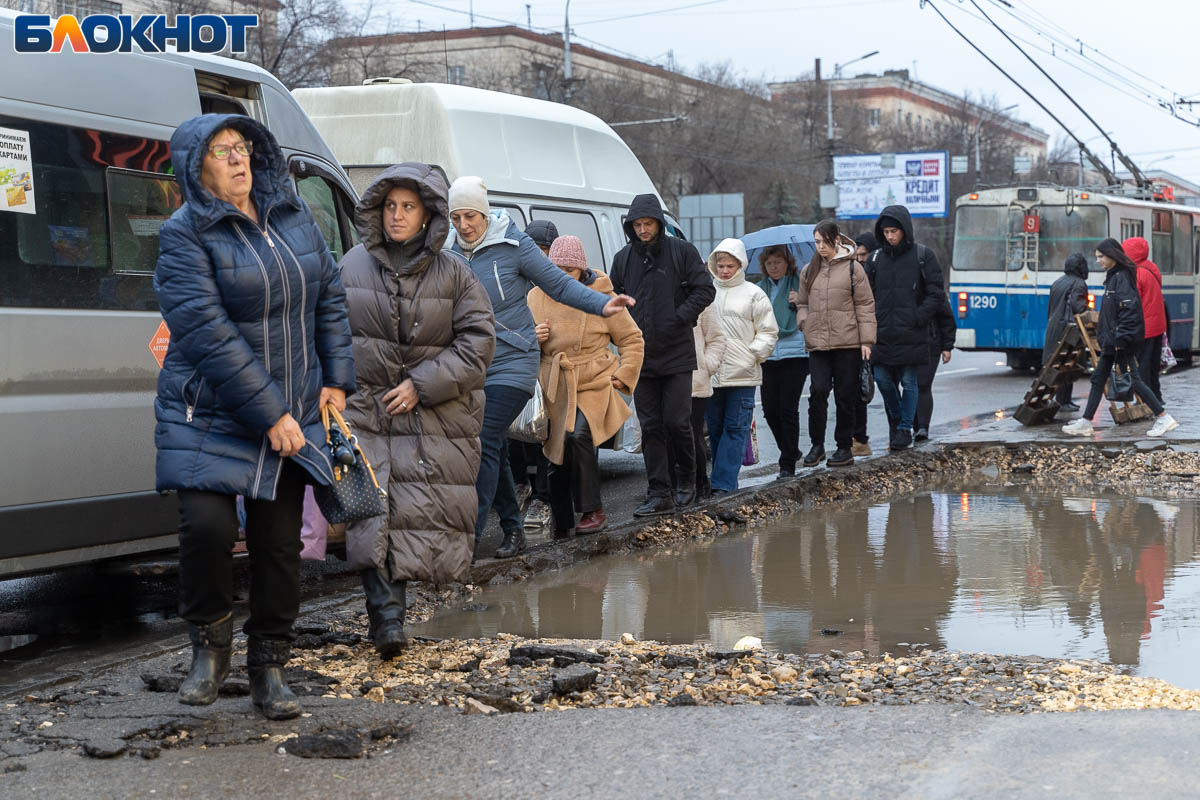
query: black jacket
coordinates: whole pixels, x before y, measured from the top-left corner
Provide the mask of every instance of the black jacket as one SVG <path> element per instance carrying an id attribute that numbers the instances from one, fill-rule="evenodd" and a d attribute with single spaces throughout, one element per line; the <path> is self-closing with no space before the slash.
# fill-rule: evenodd
<path id="1" fill-rule="evenodd" d="M 885 208 L 875 226 L 875 235 L 881 246 L 868 258 L 867 271 L 876 302 L 877 340 L 872 350 L 872 364 L 891 366 L 912 366 L 925 364 L 929 359 L 931 324 L 947 300 L 943 282 L 943 274 L 935 254 L 928 247 L 914 243 L 912 222 L 908 210 L 902 206 L 896 205 Z M 904 240 L 895 247 L 888 245 L 880 223 L 886 216 L 897 220 L 904 232 Z"/>
<path id="2" fill-rule="evenodd" d="M 652 378 L 691 372 L 697 368 L 693 330 L 700 313 L 715 300 L 715 290 L 711 276 L 695 246 L 685 240 L 667 235 L 665 231 L 665 216 L 656 195 L 646 194 L 635 196 L 623 226 L 630 243 L 614 256 L 610 274 L 615 292 L 631 295 L 637 301 L 629 311 L 644 335 L 645 355 L 641 375 Z M 639 241 L 633 230 L 633 220 L 646 217 L 657 219 L 662 229 L 657 239 L 649 243 Z"/>
<path id="3" fill-rule="evenodd" d="M 1099 321 L 1097 336 L 1099 345 L 1107 352 L 1119 348 L 1131 351 L 1135 346 L 1140 348 L 1144 339 L 1144 322 L 1140 298 L 1134 274 L 1126 268 L 1115 267 L 1107 272 L 1105 279 L 1105 292 L 1100 304 Z"/>
<path id="4" fill-rule="evenodd" d="M 1057 279 L 1050 289 L 1047 324 L 1042 359 L 1044 365 L 1052 355 L 1063 332 L 1076 315 L 1087 311 L 1087 284 L 1088 270 L 1086 258 L 1071 256 L 1067 261 L 1064 275 Z"/>
<path id="5" fill-rule="evenodd" d="M 953 350 L 956 341 L 957 323 L 952 309 L 948 300 L 941 303 L 930 326 L 930 352 L 933 360 L 939 360 L 942 352 Z"/>

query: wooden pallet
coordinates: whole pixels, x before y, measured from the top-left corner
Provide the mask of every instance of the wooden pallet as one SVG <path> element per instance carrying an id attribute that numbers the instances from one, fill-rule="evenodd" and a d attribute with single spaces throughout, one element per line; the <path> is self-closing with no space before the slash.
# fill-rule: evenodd
<path id="1" fill-rule="evenodd" d="M 1077 379 L 1085 374 L 1084 363 L 1093 356 L 1088 345 L 1087 326 L 1095 326 L 1095 312 L 1088 312 L 1066 326 L 1051 356 L 1035 378 L 1031 387 L 1014 416 L 1017 421 L 1028 426 L 1053 422 L 1059 408 L 1055 395 L 1060 384 Z"/>

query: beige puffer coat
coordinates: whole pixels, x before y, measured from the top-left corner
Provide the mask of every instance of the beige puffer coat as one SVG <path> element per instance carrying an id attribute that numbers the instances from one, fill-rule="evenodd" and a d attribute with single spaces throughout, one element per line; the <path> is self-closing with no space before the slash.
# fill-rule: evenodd
<path id="1" fill-rule="evenodd" d="M 853 258 L 856 247 L 855 242 L 843 234 L 839 236 L 836 253 L 832 262 L 822 259 L 816 266 L 817 272 L 810 282 L 808 273 L 815 266 L 811 263 L 801 271 L 797 295 L 797 321 L 803 333 L 807 350 L 814 351 L 853 348 L 863 345 L 874 345 L 876 338 L 875 305 L 871 287 L 864 269 Z"/>
<path id="2" fill-rule="evenodd" d="M 745 280 L 745 269 L 748 262 L 744 245 L 739 239 L 724 239 L 708 258 L 708 269 L 713 276 L 716 289 L 715 306 L 727 341 L 725 354 L 712 381 L 714 388 L 762 385 L 761 365 L 770 355 L 778 338 L 778 326 L 770 300 L 762 288 Z M 734 256 L 741 266 L 733 277 L 727 280 L 717 278 L 716 259 L 722 252 Z"/>
<path id="3" fill-rule="evenodd" d="M 693 330 L 695 342 L 698 368 L 692 373 L 692 398 L 712 397 L 713 392 L 712 379 L 719 369 L 727 348 L 726 338 L 714 303 L 706 307 L 701 313 Z"/>
<path id="4" fill-rule="evenodd" d="M 364 193 L 355 213 L 361 243 L 346 254 L 340 265 L 352 331 L 358 390 L 348 401 L 346 417 L 388 495 L 389 514 L 349 525 L 346 535 L 349 567 L 381 569 L 391 582 L 413 578 L 438 584 L 469 580 L 477 502 L 475 484 L 481 456 L 479 437 L 484 406 L 484 378 L 496 346 L 492 308 L 486 291 L 462 257 L 441 249 L 449 227 L 446 182 L 439 173 L 425 164 L 406 163 L 387 168 Z M 400 246 L 384 242 L 381 207 L 388 193 L 398 185 L 414 189 L 433 212 L 424 240 Z M 420 403 L 409 413 L 389 415 L 382 395 L 411 377 Z"/>

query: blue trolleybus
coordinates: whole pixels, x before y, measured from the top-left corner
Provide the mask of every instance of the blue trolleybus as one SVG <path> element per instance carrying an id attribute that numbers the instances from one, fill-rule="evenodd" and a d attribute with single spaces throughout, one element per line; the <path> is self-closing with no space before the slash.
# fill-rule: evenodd
<path id="1" fill-rule="evenodd" d="M 1196 274 L 1200 236 L 1193 233 L 1200 220 L 1200 208 L 1079 189 L 1028 185 L 982 190 L 957 198 L 950 291 L 958 322 L 957 345 L 960 349 L 1004 352 L 1012 369 L 1038 368 L 1044 341 L 1050 285 L 1062 274 L 1066 257 L 1078 250 L 1089 260 L 1089 302 L 1096 308 L 1103 300 L 1103 273 L 1095 263 L 1095 245 L 1107 236 L 1122 240 L 1139 235 L 1151 244 L 1150 258 L 1162 272 L 1171 347 L 1183 362 L 1198 344 L 1193 312 L 1200 292 Z"/>

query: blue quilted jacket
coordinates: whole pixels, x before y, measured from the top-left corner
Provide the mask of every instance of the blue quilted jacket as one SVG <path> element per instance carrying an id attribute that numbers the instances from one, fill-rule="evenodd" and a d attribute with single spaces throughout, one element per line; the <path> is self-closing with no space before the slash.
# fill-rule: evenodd
<path id="1" fill-rule="evenodd" d="M 317 404 L 322 385 L 355 391 L 351 335 L 339 273 L 313 217 L 288 180 L 284 157 L 270 131 L 245 116 L 208 114 L 183 122 L 170 141 L 172 160 L 185 203 L 162 227 L 154 283 L 162 315 L 171 333 L 170 342 L 158 383 L 156 405 L 157 488 L 204 490 L 274 500 L 282 462 L 264 434 L 289 411 L 301 425 L 308 443 L 294 458 L 321 484 L 333 480 Z M 258 224 L 201 186 L 201 163 L 215 133 L 232 127 L 252 142 L 253 199 L 260 219 Z"/>

